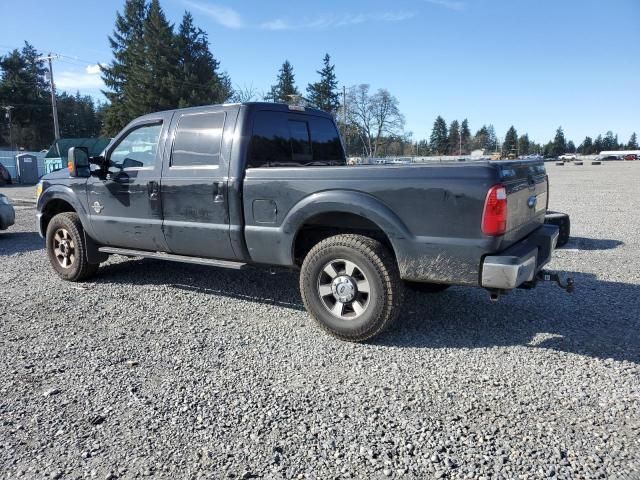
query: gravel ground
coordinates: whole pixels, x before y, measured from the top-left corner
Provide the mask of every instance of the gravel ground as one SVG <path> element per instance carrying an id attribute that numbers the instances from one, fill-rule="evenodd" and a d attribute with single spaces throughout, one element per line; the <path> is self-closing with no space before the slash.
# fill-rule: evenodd
<path id="1" fill-rule="evenodd" d="M 640 194 L 640 162 L 616 162 L 598 166 L 548 165 L 552 184 L 551 208 L 571 213 L 574 240 L 556 255 L 551 267 L 574 276 L 577 291 L 572 296 L 551 285 L 509 294 L 493 305 L 483 290 L 457 287 L 436 295 L 407 293 L 403 317 L 397 326 L 370 344 L 349 344 L 332 339 L 317 328 L 302 308 L 295 274 L 233 271 L 137 259 L 111 258 L 92 283 L 66 284 L 53 275 L 34 229 L 34 208 L 24 203 L 17 210 L 17 226 L 0 235 L 0 366 L 0 478 L 288 478 L 640 478 Z"/>

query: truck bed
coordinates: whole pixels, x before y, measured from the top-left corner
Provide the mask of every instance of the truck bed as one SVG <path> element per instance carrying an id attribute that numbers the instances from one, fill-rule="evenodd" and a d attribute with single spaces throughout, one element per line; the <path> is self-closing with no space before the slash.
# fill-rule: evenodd
<path id="1" fill-rule="evenodd" d="M 396 253 L 402 277 L 409 280 L 429 279 L 444 283 L 478 284 L 482 256 L 504 250 L 543 224 L 546 205 L 546 175 L 541 160 L 485 161 L 396 165 L 363 165 L 343 167 L 266 168 L 246 169 L 243 187 L 243 206 L 246 246 L 252 261 L 268 263 L 277 258 L 278 264 L 290 265 L 293 261 L 288 238 L 295 236 L 301 221 L 322 224 L 326 213 L 313 220 L 313 212 L 331 212 L 350 221 L 356 216 L 379 226 L 385 231 Z M 509 214 L 506 234 L 496 237 L 486 236 L 480 231 L 483 208 L 488 189 L 495 184 L 503 184 L 507 189 Z M 533 195 L 545 208 L 530 208 L 527 203 Z"/>

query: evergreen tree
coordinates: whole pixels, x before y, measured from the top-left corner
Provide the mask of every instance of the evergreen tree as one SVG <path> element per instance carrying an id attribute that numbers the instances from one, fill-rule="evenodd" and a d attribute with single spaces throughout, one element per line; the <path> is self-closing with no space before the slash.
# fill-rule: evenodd
<path id="1" fill-rule="evenodd" d="M 132 118 L 156 111 L 171 109 L 178 107 L 182 85 L 178 63 L 179 57 L 176 38 L 174 35 L 172 26 L 167 20 L 158 0 L 151 0 L 143 26 L 142 45 L 124 89 L 124 101 L 127 113 Z"/>
<path id="2" fill-rule="evenodd" d="M 598 135 L 594 141 L 593 144 L 593 153 L 597 153 L 598 154 L 602 151 L 604 150 L 603 145 L 603 140 L 601 135 Z"/>
<path id="3" fill-rule="evenodd" d="M 444 119 L 439 115 L 434 122 L 432 132 L 430 138 L 430 146 L 433 153 L 437 155 L 443 155 L 447 153 L 448 145 L 448 132 L 446 123 Z"/>
<path id="4" fill-rule="evenodd" d="M 97 137 L 100 133 L 101 125 L 96 113 L 96 107 L 92 98 L 89 95 L 83 96 L 78 92 L 74 95 L 70 95 L 64 92 L 57 96 L 58 113 L 60 126 L 61 138 L 78 138 Z"/>
<path id="5" fill-rule="evenodd" d="M 567 142 L 567 152 L 572 153 L 576 153 L 576 148 L 574 142 L 570 140 L 570 141 Z"/>
<path id="6" fill-rule="evenodd" d="M 472 143 L 472 149 L 476 149 L 489 150 L 488 143 L 488 136 L 489 136 L 487 128 L 484 124 L 475 134 Z"/>
<path id="7" fill-rule="evenodd" d="M 603 140 L 602 141 L 602 149 L 605 150 L 616 150 L 617 148 L 617 142 L 612 131 L 607 131 Z"/>
<path id="8" fill-rule="evenodd" d="M 448 155 L 455 155 L 459 154 L 460 150 L 460 139 L 461 141 L 460 132 L 460 126 L 459 121 L 455 120 L 450 123 L 447 142 L 448 144 Z"/>
<path id="9" fill-rule="evenodd" d="M 178 56 L 179 78 L 176 86 L 179 108 L 194 106 L 223 103 L 232 95 L 229 78 L 224 74 L 219 73 L 219 61 L 215 59 L 209 48 L 207 34 L 195 26 L 191 13 L 185 12 L 176 37 Z"/>
<path id="10" fill-rule="evenodd" d="M 487 128 L 487 150 L 496 151 L 498 150 L 498 141 L 497 136 L 495 132 L 494 126 L 491 123 Z"/>
<path id="11" fill-rule="evenodd" d="M 460 131 L 462 146 L 463 153 L 468 154 L 471 150 L 471 134 L 468 121 L 466 117 L 461 124 Z"/>
<path id="12" fill-rule="evenodd" d="M 562 127 L 558 127 L 553 142 L 553 156 L 559 156 L 566 153 L 566 141 Z"/>
<path id="13" fill-rule="evenodd" d="M 578 148 L 578 152 L 584 155 L 589 155 L 593 153 L 593 141 L 591 137 L 587 136 L 586 136 L 582 143 L 580 144 Z"/>
<path id="14" fill-rule="evenodd" d="M 626 147 L 629 150 L 636 150 L 640 147 L 638 147 L 637 136 L 635 132 L 633 132 Z"/>
<path id="15" fill-rule="evenodd" d="M 525 155 L 527 155 L 533 152 L 532 148 L 532 145 L 527 134 L 526 133 L 524 134 L 518 138 L 518 152 L 520 156 Z"/>
<path id="16" fill-rule="evenodd" d="M 338 84 L 335 73 L 335 65 L 332 65 L 330 56 L 327 52 L 323 59 L 323 68 L 317 72 L 320 76 L 320 80 L 315 83 L 309 84 L 307 88 L 307 94 L 311 104 L 320 109 L 329 113 L 336 114 L 340 105 L 339 92 L 338 94 L 337 87 Z"/>
<path id="17" fill-rule="evenodd" d="M 102 67 L 102 79 L 108 89 L 103 92 L 109 102 L 104 111 L 104 133 L 109 136 L 113 136 L 125 126 L 133 117 L 133 113 L 128 111 L 125 101 L 125 88 L 129 82 L 134 81 L 132 73 L 134 65 L 141 59 L 142 42 L 144 21 L 146 14 L 146 0 L 126 0 L 123 13 L 117 13 L 114 33 L 109 38 L 109 43 L 113 53 L 113 59 L 110 65 Z"/>
<path id="18" fill-rule="evenodd" d="M 49 84 L 45 76 L 46 69 L 42 61 L 37 60 L 40 54 L 33 46 L 26 42 L 21 50 L 13 50 L 4 56 L 0 57 L 0 105 L 10 105 L 14 107 L 11 113 L 11 133 L 9 129 L 9 124 L 2 122 L 1 143 L 8 146 L 10 142 L 12 147 L 21 147 L 32 150 L 38 150 L 50 145 L 54 136 Z M 3 119 L 5 113 L 2 109 Z"/>
<path id="19" fill-rule="evenodd" d="M 295 76 L 293 72 L 293 67 L 289 61 L 286 59 L 279 71 L 276 84 L 272 86 L 270 92 L 265 99 L 279 103 L 288 103 L 292 102 L 291 95 L 299 95 L 299 91 L 295 85 Z"/>
<path id="20" fill-rule="evenodd" d="M 502 146 L 502 153 L 503 157 L 513 156 L 518 157 L 517 149 L 518 151 L 518 138 L 516 129 L 512 125 L 508 130 L 505 136 L 505 139 Z"/>

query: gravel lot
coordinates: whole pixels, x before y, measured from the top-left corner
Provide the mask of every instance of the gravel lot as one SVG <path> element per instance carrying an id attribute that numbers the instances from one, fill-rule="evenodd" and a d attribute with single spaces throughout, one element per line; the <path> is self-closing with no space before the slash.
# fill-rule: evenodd
<path id="1" fill-rule="evenodd" d="M 577 288 L 572 296 L 549 284 L 532 291 L 517 291 L 492 304 L 483 290 L 456 287 L 437 295 L 407 293 L 403 317 L 396 327 L 372 343 L 359 345 L 340 342 L 322 333 L 302 309 L 295 273 L 241 272 L 137 259 L 111 258 L 92 283 L 66 284 L 53 275 L 34 227 L 34 208 L 22 202 L 17 208 L 17 225 L 0 236 L 0 366 L 0 478 L 288 478 L 640 478 L 640 184 L 640 162 L 612 162 L 600 166 L 548 165 L 552 184 L 551 208 L 571 213 L 574 240 L 556 255 L 551 267 L 572 274 Z"/>

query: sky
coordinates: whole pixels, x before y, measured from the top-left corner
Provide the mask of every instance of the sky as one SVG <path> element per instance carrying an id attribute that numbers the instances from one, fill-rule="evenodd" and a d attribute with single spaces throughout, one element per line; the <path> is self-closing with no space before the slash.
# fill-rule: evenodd
<path id="1" fill-rule="evenodd" d="M 325 52 L 331 55 L 341 87 L 365 83 L 375 90 L 386 87 L 397 99 L 414 139 L 428 138 L 436 115 L 442 115 L 447 122 L 468 118 L 473 133 L 484 124 L 493 123 L 500 138 L 511 125 L 537 142 L 548 142 L 561 125 L 567 137 L 579 144 L 586 135 L 594 137 L 610 129 L 626 142 L 633 131 L 640 132 L 640 0 L 342 0 L 304 1 L 160 0 L 169 20 L 178 25 L 185 10 L 192 11 L 196 24 L 208 33 L 213 53 L 230 76 L 234 85 L 265 92 L 274 83 L 279 67 L 286 58 L 292 63 L 300 91 L 316 79 Z M 107 38 L 113 30 L 116 11 L 121 10 L 125 0 L 0 0 L 0 55 L 28 41 L 41 51 L 64 55 L 53 63 L 57 89 L 89 94 L 102 99 L 98 62 L 110 62 L 111 56 Z"/>

